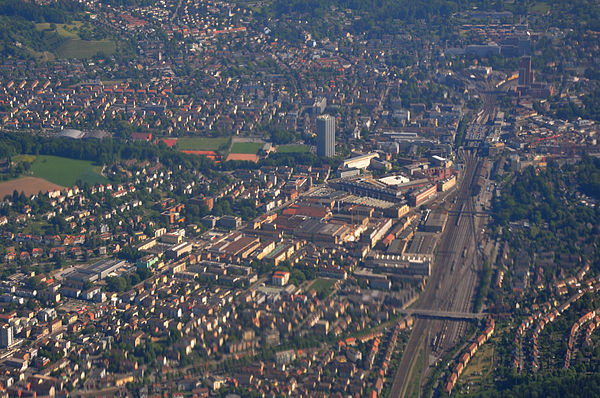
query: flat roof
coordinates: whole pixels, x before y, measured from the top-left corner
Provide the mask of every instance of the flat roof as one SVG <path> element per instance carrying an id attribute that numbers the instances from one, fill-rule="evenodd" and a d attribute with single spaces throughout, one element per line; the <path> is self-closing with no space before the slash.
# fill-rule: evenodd
<path id="1" fill-rule="evenodd" d="M 392 175 L 394 176 L 383 177 L 385 178 L 380 178 L 379 181 L 387 185 L 393 185 L 391 186 L 403 184 L 410 182 L 410 180 L 408 177 L 401 175 Z"/>
<path id="2" fill-rule="evenodd" d="M 416 232 L 411 242 L 409 248 L 404 253 L 419 254 L 433 254 L 438 238 L 434 235 L 420 232 Z"/>
<path id="3" fill-rule="evenodd" d="M 349 195 L 340 201 L 344 203 L 359 204 L 367 207 L 371 207 L 384 209 L 392 207 L 396 205 L 396 203 L 364 196 Z"/>

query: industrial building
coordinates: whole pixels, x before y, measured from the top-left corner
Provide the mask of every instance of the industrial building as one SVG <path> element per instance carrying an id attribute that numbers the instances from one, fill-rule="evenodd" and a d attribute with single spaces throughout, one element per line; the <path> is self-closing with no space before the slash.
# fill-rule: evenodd
<path id="1" fill-rule="evenodd" d="M 438 236 L 428 233 L 418 231 L 415 233 L 410 245 L 406 251 L 407 254 L 419 255 L 427 255 L 432 256 L 436 245 L 438 240 Z"/>
<path id="2" fill-rule="evenodd" d="M 393 202 L 397 202 L 403 199 L 402 192 L 392 186 L 387 185 L 377 180 L 364 178 L 357 178 L 359 179 L 347 180 L 340 180 L 332 184 L 338 189 L 361 196 L 365 196 L 369 197 Z"/>
<path id="3" fill-rule="evenodd" d="M 394 255 L 378 253 L 373 253 L 367 257 L 365 264 L 367 267 L 376 269 L 378 271 L 388 273 L 401 274 L 409 276 L 430 276 L 432 257 L 431 255 L 416 255 L 412 254 Z"/>
<path id="4" fill-rule="evenodd" d="M 445 227 L 448 217 L 448 213 L 438 210 L 434 210 L 428 214 L 427 218 L 421 228 L 421 230 L 425 232 L 429 232 L 440 233 L 444 231 Z"/>
<path id="5" fill-rule="evenodd" d="M 69 281 L 82 283 L 91 282 L 104 279 L 112 273 L 127 265 L 128 261 L 110 258 L 108 259 L 102 260 L 93 264 L 78 268 L 78 269 L 68 274 L 66 277 Z"/>
<path id="6" fill-rule="evenodd" d="M 187 254 L 191 253 L 193 246 L 191 242 L 182 242 L 168 249 L 165 253 L 165 255 L 167 259 L 174 259 L 179 258 Z"/>
<path id="7" fill-rule="evenodd" d="M 431 185 L 431 186 L 423 188 L 417 191 L 410 194 L 409 197 L 409 204 L 414 207 L 418 206 L 429 199 L 436 194 L 437 190 L 437 185 Z"/>

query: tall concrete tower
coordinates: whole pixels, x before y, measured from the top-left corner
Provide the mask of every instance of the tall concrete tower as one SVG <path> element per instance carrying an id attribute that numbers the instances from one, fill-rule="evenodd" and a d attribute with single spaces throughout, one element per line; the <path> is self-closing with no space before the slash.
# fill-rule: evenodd
<path id="1" fill-rule="evenodd" d="M 331 157 L 335 156 L 335 118 L 330 115 L 322 115 L 317 118 L 316 124 L 317 134 L 317 155 L 323 157 Z"/>

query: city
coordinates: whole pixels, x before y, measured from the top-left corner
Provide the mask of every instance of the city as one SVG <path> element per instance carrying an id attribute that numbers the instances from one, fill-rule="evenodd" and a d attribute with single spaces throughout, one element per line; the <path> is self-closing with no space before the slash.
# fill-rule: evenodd
<path id="1" fill-rule="evenodd" d="M 426 2 L 381 1 L 371 7 L 339 1 L 142 1 L 0 0 L 0 122 L 0 397 L 152 397 L 283 397 L 595 396 L 600 389 L 600 337 L 593 332 L 600 323 L 600 147 L 597 140 L 600 118 L 600 71 L 597 64 L 600 7 L 593 2 Z"/>

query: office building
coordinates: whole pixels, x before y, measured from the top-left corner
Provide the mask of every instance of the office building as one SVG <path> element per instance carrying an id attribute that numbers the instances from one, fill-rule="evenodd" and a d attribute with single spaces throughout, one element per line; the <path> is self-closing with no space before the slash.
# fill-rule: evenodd
<path id="1" fill-rule="evenodd" d="M 317 130 L 317 155 L 324 157 L 331 157 L 335 156 L 335 118 L 329 115 L 322 115 L 317 118 L 316 126 Z"/>
<path id="2" fill-rule="evenodd" d="M 13 344 L 13 327 L 11 326 L 4 326 L 0 328 L 0 345 L 2 348 L 6 348 L 12 346 Z"/>

